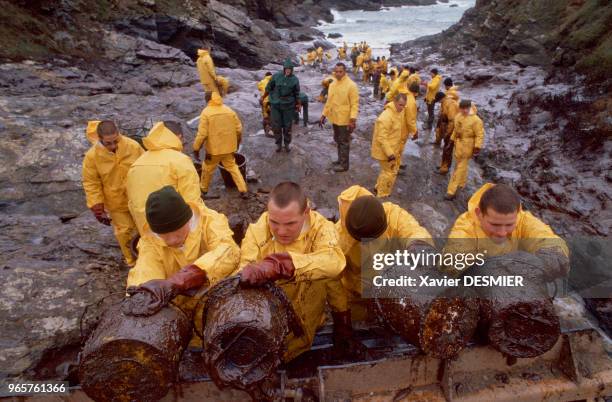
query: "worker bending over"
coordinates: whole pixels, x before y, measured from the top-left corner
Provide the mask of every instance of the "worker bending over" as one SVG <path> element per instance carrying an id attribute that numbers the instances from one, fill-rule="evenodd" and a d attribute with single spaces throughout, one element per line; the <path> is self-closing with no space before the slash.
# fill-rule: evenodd
<path id="1" fill-rule="evenodd" d="M 444 252 L 453 253 L 485 253 L 487 258 L 517 251 L 524 251 L 534 254 L 542 260 L 545 272 L 542 272 L 546 278 L 552 279 L 565 276 L 569 271 L 569 251 L 565 241 L 555 234 L 551 228 L 522 207 L 519 195 L 510 187 L 504 184 L 497 184 L 487 183 L 472 195 L 468 203 L 468 210 L 458 217 L 450 232 Z M 445 267 L 453 274 L 457 275 L 465 271 L 455 267 Z"/>
<path id="2" fill-rule="evenodd" d="M 200 150 L 205 143 L 206 156 L 202 166 L 201 185 L 202 196 L 206 197 L 213 175 L 219 163 L 229 172 L 242 198 L 248 198 L 248 190 L 247 185 L 236 163 L 234 154 L 238 149 L 242 136 L 242 125 L 237 113 L 223 103 L 222 98 L 216 93 L 208 92 L 206 96 L 207 105 L 201 114 L 198 129 L 193 146 L 195 160 L 200 160 Z"/>
<path id="3" fill-rule="evenodd" d="M 133 266 L 135 262 L 130 250 L 130 243 L 132 238 L 137 232 L 136 225 L 129 211 L 125 185 L 125 181 L 129 168 L 144 152 L 141 146 L 135 141 L 120 134 L 114 122 L 110 121 L 89 121 L 86 136 L 93 145 L 87 152 L 83 161 L 82 175 L 83 187 L 85 192 L 87 206 L 92 212 L 97 220 L 104 225 L 112 225 L 114 233 L 126 262 L 129 266 Z"/>
<path id="4" fill-rule="evenodd" d="M 285 292 L 290 300 L 297 315 L 301 320 L 304 334 L 298 337 L 291 333 L 287 339 L 287 350 L 284 356 L 284 361 L 289 361 L 310 348 L 317 329 L 322 323 L 324 317 L 327 297 L 327 283 L 340 275 L 345 265 L 345 259 L 339 246 L 333 223 L 315 211 L 310 210 L 306 196 L 298 184 L 291 182 L 284 182 L 277 185 L 271 192 L 266 212 L 254 223 L 249 226 L 242 242 L 240 263 L 241 281 L 251 286 L 261 285 L 269 281 L 276 282 Z"/>

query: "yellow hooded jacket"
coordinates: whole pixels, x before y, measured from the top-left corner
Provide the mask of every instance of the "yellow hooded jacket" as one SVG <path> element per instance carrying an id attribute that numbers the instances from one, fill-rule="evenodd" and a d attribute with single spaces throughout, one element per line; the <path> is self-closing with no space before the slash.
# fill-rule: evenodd
<path id="1" fill-rule="evenodd" d="M 421 79 L 419 74 L 416 72 L 414 73 L 409 75 L 406 86 L 407 86 L 408 89 L 412 84 L 413 83 L 415 83 L 420 86 L 421 82 Z"/>
<path id="2" fill-rule="evenodd" d="M 454 147 L 453 156 L 457 159 L 472 158 L 474 148 L 482 148 L 484 140 L 484 128 L 482 120 L 477 115 L 474 106 L 466 117 L 461 113 L 457 113 L 454 120 L 454 126 L 451 139 L 455 143 Z"/>
<path id="3" fill-rule="evenodd" d="M 87 126 L 86 135 L 92 145 L 85 155 L 82 170 L 82 180 L 88 209 L 97 204 L 103 203 L 108 211 L 128 212 L 128 200 L 125 185 L 125 181 L 129 168 L 144 152 L 141 146 L 135 141 L 120 134 L 116 152 L 110 152 L 100 143 L 96 132 L 99 121 L 90 121 Z"/>
<path id="4" fill-rule="evenodd" d="M 380 78 L 380 80 L 379 87 L 382 92 L 382 93 L 386 93 L 390 88 L 389 81 L 386 76 L 387 75 L 382 74 Z"/>
<path id="5" fill-rule="evenodd" d="M 216 87 L 216 83 L 217 77 L 215 68 L 214 63 L 212 59 L 208 50 L 199 49 L 197 52 L 198 58 L 196 63 L 197 69 L 199 73 L 201 83 L 208 91 L 212 91 Z"/>
<path id="6" fill-rule="evenodd" d="M 166 279 L 187 265 L 194 264 L 207 273 L 208 279 L 212 285 L 229 275 L 237 268 L 240 255 L 239 249 L 233 239 L 233 233 L 230 228 L 227 219 L 224 215 L 206 207 L 202 204 L 190 204 L 194 215 L 190 222 L 191 228 L 183 246 L 179 248 L 170 247 L 146 225 L 144 234 L 139 243 L 139 256 L 135 267 L 130 270 L 128 275 L 127 286 L 136 286 L 154 279 Z"/>
<path id="7" fill-rule="evenodd" d="M 269 76 L 265 76 L 262 80 L 258 82 L 257 87 L 259 91 L 261 96 L 263 96 L 265 92 L 265 89 L 272 77 L 270 74 Z"/>
<path id="8" fill-rule="evenodd" d="M 506 242 L 499 244 L 494 243 L 483 230 L 476 212 L 483 194 L 487 190 L 495 185 L 492 183 L 487 183 L 472 195 L 468 202 L 468 211 L 458 217 L 449 234 L 447 243 L 444 248 L 444 253 L 486 253 L 488 257 L 506 254 L 518 250 L 534 253 L 543 248 L 558 248 L 568 257 L 569 251 L 565 241 L 555 234 L 551 228 L 529 212 L 520 208 L 518 213 L 516 226 Z M 456 272 L 461 272 L 455 268 Z"/>
<path id="9" fill-rule="evenodd" d="M 336 80 L 329 86 L 328 97 L 322 113 L 331 123 L 340 126 L 344 126 L 348 125 L 351 119 L 356 119 L 358 115 L 359 105 L 359 91 L 357 85 L 346 75 L 340 80 Z"/>
<path id="10" fill-rule="evenodd" d="M 346 215 L 350 206 L 355 199 L 362 196 L 370 196 L 373 194 L 361 186 L 355 185 L 343 191 L 338 197 L 340 219 L 335 225 L 338 234 L 339 244 L 346 258 L 346 267 L 343 272 L 341 279 L 342 284 L 346 289 L 355 294 L 361 294 L 361 243 L 353 238 L 346 228 Z M 380 238 L 385 239 L 407 239 L 406 247 L 413 241 L 420 240 L 427 242 L 433 246 L 433 241 L 428 231 L 418 223 L 416 219 L 409 213 L 396 204 L 389 202 L 384 202 L 383 206 L 387 220 L 387 228 Z"/>
<path id="11" fill-rule="evenodd" d="M 428 82 L 427 86 L 427 90 L 425 98 L 425 101 L 430 104 L 434 101 L 436 94 L 439 90 L 441 82 L 442 77 L 438 74 L 437 74 Z"/>
<path id="12" fill-rule="evenodd" d="M 407 99 L 405 108 L 403 112 L 402 139 L 405 143 L 406 138 L 412 138 L 417 131 L 417 119 L 418 111 L 416 99 L 412 92 L 408 91 L 406 95 Z"/>
<path id="13" fill-rule="evenodd" d="M 213 93 L 210 101 L 201 114 L 197 134 L 193 146 L 194 151 L 199 151 L 204 143 L 207 155 L 222 155 L 236 152 L 241 141 L 242 131 L 242 124 L 237 114 L 229 107 L 223 104 L 222 98 L 216 93 Z"/>
<path id="14" fill-rule="evenodd" d="M 310 211 L 309 217 L 299 237 L 291 245 L 284 245 L 275 240 L 269 226 L 268 213 L 264 212 L 257 222 L 249 225 L 241 246 L 240 269 L 246 265 L 263 259 L 268 255 L 275 253 L 288 252 L 292 259 L 295 269 L 295 277 L 288 281 L 277 281 L 278 285 L 283 289 L 291 301 L 297 315 L 300 319 L 305 332 L 304 336 L 297 338 L 290 334 L 287 341 L 288 349 L 283 360 L 288 361 L 310 348 L 317 328 L 321 325 L 324 318 L 326 302 L 326 285 L 329 279 L 337 278 L 345 267 L 345 258 L 338 244 L 337 235 L 333 223 L 315 211 Z"/>
<path id="15" fill-rule="evenodd" d="M 457 101 L 452 95 L 447 94 L 441 101 L 441 116 L 445 117 L 447 122 L 446 127 L 446 131 L 443 135 L 451 135 L 453 131 L 454 127 L 454 120 L 456 116 L 459 112 L 459 106 Z"/>
<path id="16" fill-rule="evenodd" d="M 387 95 L 386 100 L 389 102 L 393 101 L 396 96 L 400 93 L 408 94 L 407 81 L 409 77 L 409 73 L 408 70 L 403 70 L 399 77 L 395 79 L 392 83 L 391 88 Z"/>
<path id="17" fill-rule="evenodd" d="M 374 159 L 386 161 L 392 155 L 399 156 L 404 115 L 404 112 L 397 112 L 394 102 L 390 102 L 385 106 L 384 111 L 380 114 L 375 123 L 374 132 L 372 140 L 371 155 Z"/>
<path id="18" fill-rule="evenodd" d="M 200 179 L 191 159 L 181 152 L 183 148 L 181 140 L 161 122 L 157 122 L 142 141 L 147 151 L 133 163 L 128 172 L 126 185 L 129 210 L 142 236 L 146 222 L 145 209 L 147 197 L 153 192 L 167 185 L 172 185 L 188 203 L 202 204 L 200 188 Z"/>

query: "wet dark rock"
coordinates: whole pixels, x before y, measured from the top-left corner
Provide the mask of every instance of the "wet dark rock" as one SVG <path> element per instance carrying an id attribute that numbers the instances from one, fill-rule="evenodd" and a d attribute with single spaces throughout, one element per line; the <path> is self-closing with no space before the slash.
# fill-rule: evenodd
<path id="1" fill-rule="evenodd" d="M 321 47 L 325 50 L 328 50 L 336 47 L 329 41 L 322 39 L 318 39 L 313 42 L 313 46 L 316 48 Z"/>
<path id="2" fill-rule="evenodd" d="M 79 320 L 85 306 L 96 302 L 110 293 L 123 291 L 127 271 L 121 260 L 121 255 L 115 241 L 111 228 L 101 225 L 88 213 L 60 226 L 56 216 L 28 216 L 4 215 L 0 216 L 0 263 L 5 269 L 0 270 L 0 276 L 4 285 L 0 291 L 0 303 L 3 313 L 0 319 L 3 330 L 0 351 L 0 376 L 18 376 L 37 365 L 47 350 L 67 347 L 80 344 Z M 48 379 L 63 379 L 62 374 L 52 371 Z M 99 307 L 93 306 L 89 309 L 92 316 L 99 312 Z M 92 328 L 85 322 L 85 332 Z"/>
<path id="3" fill-rule="evenodd" d="M 343 35 L 339 33 L 330 33 L 326 36 L 329 38 L 341 38 Z"/>

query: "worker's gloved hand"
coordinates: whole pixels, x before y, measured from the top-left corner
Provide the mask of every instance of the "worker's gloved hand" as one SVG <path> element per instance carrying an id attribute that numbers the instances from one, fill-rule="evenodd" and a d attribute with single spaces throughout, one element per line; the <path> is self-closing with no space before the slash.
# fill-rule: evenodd
<path id="1" fill-rule="evenodd" d="M 107 226 L 111 226 L 111 220 L 106 213 L 103 202 L 98 204 L 94 205 L 90 208 L 96 219 L 101 223 Z"/>
<path id="2" fill-rule="evenodd" d="M 199 289 L 204 286 L 209 287 L 209 281 L 206 272 L 193 263 L 184 267 L 180 270 L 169 277 L 168 280 L 173 286 L 176 293 L 181 295 L 194 296 Z"/>
<path id="3" fill-rule="evenodd" d="M 197 151 L 194 150 L 193 153 L 194 158 L 196 161 L 200 161 L 200 152 L 199 150 Z"/>
<path id="4" fill-rule="evenodd" d="M 322 128 L 326 121 L 326 117 L 323 115 L 322 115 L 319 121 L 319 127 Z"/>
<path id="5" fill-rule="evenodd" d="M 350 119 L 348 126 L 348 129 L 349 133 L 353 133 L 356 128 L 356 119 Z"/>
<path id="6" fill-rule="evenodd" d="M 333 333 L 332 337 L 333 341 L 333 353 L 335 358 L 339 360 L 364 360 L 367 353 L 367 348 L 359 341 L 354 337 L 353 332 L 351 318 L 351 311 L 348 310 L 344 312 L 332 312 L 333 326 Z"/>
<path id="7" fill-rule="evenodd" d="M 552 280 L 564 277 L 569 273 L 570 267 L 570 262 L 568 257 L 564 254 L 560 248 L 556 247 L 551 247 L 549 248 L 544 248 L 539 250 L 534 254 L 543 261 L 545 279 Z"/>
<path id="8" fill-rule="evenodd" d="M 149 316 L 155 314 L 167 305 L 178 293 L 174 284 L 167 280 L 163 279 L 154 279 L 135 287 L 128 287 L 127 292 L 130 297 L 125 300 L 121 307 L 123 313 L 127 315 L 138 316 Z"/>
<path id="9" fill-rule="evenodd" d="M 389 162 L 396 160 L 396 159 L 395 155 L 390 155 L 387 159 L 388 163 Z"/>
<path id="10" fill-rule="evenodd" d="M 281 279 L 291 279 L 294 275 L 295 269 L 291 257 L 288 253 L 276 253 L 274 254 L 270 254 L 261 261 L 249 264 L 244 267 L 241 272 L 241 283 L 247 284 L 253 286 L 259 286 L 271 281 L 275 281 Z"/>
<path id="11" fill-rule="evenodd" d="M 301 108 L 302 106 L 300 102 L 299 102 L 295 104 L 295 109 L 297 113 L 298 111 L 298 114 L 301 110 Z"/>
<path id="12" fill-rule="evenodd" d="M 418 131 L 415 131 L 414 136 L 413 134 L 412 140 L 416 141 L 418 138 Z"/>
<path id="13" fill-rule="evenodd" d="M 473 156 L 478 156 L 480 153 L 481 149 L 479 148 L 474 148 L 473 151 Z"/>

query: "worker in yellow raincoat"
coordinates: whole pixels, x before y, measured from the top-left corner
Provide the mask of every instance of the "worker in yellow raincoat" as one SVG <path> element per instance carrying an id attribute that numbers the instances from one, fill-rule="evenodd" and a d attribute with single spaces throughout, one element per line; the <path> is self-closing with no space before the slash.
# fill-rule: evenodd
<path id="1" fill-rule="evenodd" d="M 345 265 L 345 259 L 338 244 L 337 236 L 333 223 L 315 211 L 310 210 L 307 199 L 299 185 L 292 182 L 284 182 L 277 185 L 271 192 L 267 211 L 262 214 L 258 221 L 250 225 L 242 242 L 240 263 L 241 281 L 252 286 L 260 285 L 274 280 L 287 294 L 302 325 L 303 333 L 300 337 L 291 332 L 286 341 L 287 349 L 283 361 L 289 361 L 310 348 L 318 327 L 323 323 L 327 297 L 327 285 L 330 280 L 337 280 Z M 347 325 L 343 322 L 337 325 Z"/>
<path id="2" fill-rule="evenodd" d="M 141 146 L 135 141 L 120 134 L 114 122 L 110 121 L 89 121 L 86 134 L 92 145 L 85 155 L 83 162 L 82 175 L 83 187 L 85 192 L 87 205 L 100 223 L 107 225 L 112 225 L 114 233 L 126 262 L 130 266 L 134 265 L 135 261 L 130 251 L 130 241 L 137 232 L 136 227 L 128 208 L 128 200 L 125 187 L 125 180 L 130 167 L 144 152 Z"/>
<path id="3" fill-rule="evenodd" d="M 139 254 L 136 264 L 128 273 L 127 286 L 128 299 L 121 307 L 125 314 L 139 316 L 148 316 L 156 313 L 174 299 L 178 306 L 189 314 L 197 304 L 197 299 L 192 297 L 198 289 L 211 286 L 232 273 L 237 268 L 241 252 L 233 239 L 233 233 L 225 216 L 200 204 L 188 204 L 172 186 L 166 186 L 148 195 L 146 203 L 146 224 L 144 232 L 139 242 Z M 193 320 L 196 325 L 201 321 L 201 315 Z"/>
<path id="4" fill-rule="evenodd" d="M 270 118 L 270 110 L 269 97 L 265 97 L 261 105 L 262 115 L 262 124 L 264 131 L 265 136 L 270 137 L 274 137 L 270 133 L 271 129 Z M 265 89 L 272 77 L 272 72 L 266 72 L 265 76 L 262 80 L 258 82 L 257 87 L 260 93 L 261 98 L 265 93 Z"/>
<path id="5" fill-rule="evenodd" d="M 371 156 L 379 162 L 380 166 L 380 172 L 375 186 L 378 197 L 387 197 L 391 194 L 398 171 L 401 157 L 400 152 L 404 111 L 406 104 L 406 94 L 398 94 L 393 101 L 387 104 L 381 114 L 376 121 L 372 141 Z"/>
<path id="6" fill-rule="evenodd" d="M 380 99 L 383 100 L 386 96 L 386 95 L 390 89 L 389 78 L 388 80 L 387 75 L 385 72 L 381 72 L 380 83 L 379 81 Z"/>
<path id="7" fill-rule="evenodd" d="M 443 83 L 445 87 L 445 91 L 446 95 L 452 95 L 459 102 L 460 98 L 458 87 L 454 85 L 453 80 L 449 77 L 448 77 L 444 79 Z"/>
<path id="8" fill-rule="evenodd" d="M 408 70 L 410 74 L 407 81 L 407 86 L 409 87 L 412 83 L 416 83 L 420 88 L 421 83 L 421 79 L 417 68 L 413 66 L 409 66 Z"/>
<path id="9" fill-rule="evenodd" d="M 457 98 L 455 98 L 457 92 L 449 92 L 445 93 L 439 92 L 436 96 L 436 102 L 440 102 L 440 109 L 436 131 L 436 140 L 434 144 L 439 145 L 444 140 L 441 162 L 439 169 L 436 172 L 443 175 L 447 174 L 452 162 L 452 154 L 454 145 L 451 139 L 452 133 L 454 130 L 454 120 L 459 111 L 459 103 Z"/>
<path id="10" fill-rule="evenodd" d="M 470 100 L 461 100 L 459 104 L 460 112 L 455 116 L 453 132 L 451 136 L 451 140 L 454 144 L 453 156 L 455 160 L 455 165 L 447 189 L 445 199 L 450 200 L 454 199 L 458 189 L 462 188 L 466 185 L 468 174 L 469 162 L 472 157 L 479 154 L 484 142 L 484 129 L 483 122 L 474 111 Z"/>
<path id="11" fill-rule="evenodd" d="M 358 75 L 361 68 L 362 70 L 365 59 L 365 55 L 362 53 L 361 53 L 357 56 L 356 61 L 356 63 L 353 69 L 353 73 L 356 78 L 357 78 Z"/>
<path id="12" fill-rule="evenodd" d="M 199 74 L 200 80 L 204 88 L 205 92 L 216 92 L 222 96 L 228 93 L 229 85 L 229 81 L 227 78 L 217 75 L 214 63 L 210 54 L 211 48 L 206 48 L 197 50 L 198 58 L 196 62 L 197 69 Z"/>
<path id="13" fill-rule="evenodd" d="M 347 56 L 346 51 L 347 53 L 347 49 L 344 47 L 340 47 L 338 50 L 338 54 L 337 56 L 338 60 L 342 61 L 346 60 Z"/>
<path id="14" fill-rule="evenodd" d="M 482 253 L 489 257 L 501 255 L 516 251 L 524 251 L 534 254 L 542 260 L 545 272 L 545 277 L 552 279 L 567 275 L 570 268 L 568 256 L 569 251 L 565 241 L 555 234 L 551 228 L 531 213 L 522 208 L 520 198 L 514 189 L 504 184 L 487 183 L 483 186 L 469 199 L 467 212 L 460 215 L 453 226 L 448 237 L 447 243 L 444 248 L 444 253 Z M 449 273 L 458 274 L 464 272 L 468 267 L 448 266 Z"/>
<path id="15" fill-rule="evenodd" d="M 427 84 L 427 89 L 425 97 L 425 102 L 427 106 L 428 113 L 427 128 L 432 128 L 434 120 L 435 97 L 440 87 L 442 78 L 439 74 L 438 69 L 434 68 L 431 71 L 431 80 Z"/>
<path id="16" fill-rule="evenodd" d="M 183 135 L 180 123 L 167 121 L 156 123 L 144 139 L 143 143 L 147 151 L 133 163 L 127 174 L 126 186 L 128 199 L 128 206 L 139 232 L 142 236 L 146 222 L 145 213 L 145 206 L 148 195 L 167 185 L 174 187 L 188 203 L 202 203 L 200 188 L 200 179 L 192 161 L 188 156 L 182 153 L 183 147 L 182 141 Z"/>
<path id="17" fill-rule="evenodd" d="M 416 83 L 412 83 L 409 87 L 406 96 L 406 107 L 404 108 L 402 128 L 399 152 L 399 169 L 402 170 L 406 169 L 406 165 L 402 163 L 404 149 L 406 144 L 409 139 L 416 140 L 418 139 L 417 117 L 418 113 L 418 108 L 416 98 L 419 92 L 419 88 Z"/>
<path id="18" fill-rule="evenodd" d="M 323 62 L 324 52 L 323 48 L 320 45 L 316 50 L 317 61 L 318 63 L 322 63 Z"/>
<path id="19" fill-rule="evenodd" d="M 229 172 L 242 198 L 248 198 L 248 190 L 247 185 L 235 161 L 234 153 L 238 150 L 242 137 L 242 124 L 236 112 L 229 107 L 223 104 L 222 98 L 214 92 L 206 94 L 207 105 L 201 114 L 197 133 L 193 144 L 194 156 L 196 160 L 200 161 L 200 150 L 204 144 L 206 155 L 202 166 L 201 187 L 202 195 L 205 199 L 214 173 L 219 163 Z"/>
<path id="20" fill-rule="evenodd" d="M 402 72 L 396 80 L 394 80 L 386 96 L 386 102 L 390 102 L 399 94 L 407 94 L 408 92 L 407 82 L 410 74 L 408 70 L 403 70 Z M 394 71 L 392 68 L 391 75 Z"/>
<path id="21" fill-rule="evenodd" d="M 335 81 L 330 84 L 327 100 L 324 107 L 318 124 L 322 127 L 328 118 L 332 125 L 334 140 L 337 144 L 338 154 L 338 160 L 332 163 L 334 172 L 343 172 L 349 170 L 350 148 L 351 136 L 356 128 L 356 122 L 359 106 L 359 91 L 356 84 L 346 75 L 346 66 L 342 63 L 338 63 L 334 70 Z"/>
<path id="22" fill-rule="evenodd" d="M 413 216 L 396 204 L 377 200 L 370 191 L 358 185 L 354 185 L 345 190 L 338 196 L 339 212 L 339 219 L 335 226 L 338 234 L 339 244 L 346 258 L 346 267 L 342 273 L 341 282 L 347 293 L 350 303 L 362 296 L 362 286 L 361 243 L 362 239 L 402 239 L 407 249 L 413 242 L 423 242 L 431 246 L 435 245 L 430 234 Z"/>

